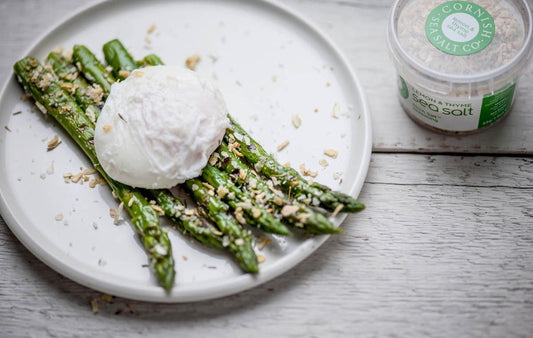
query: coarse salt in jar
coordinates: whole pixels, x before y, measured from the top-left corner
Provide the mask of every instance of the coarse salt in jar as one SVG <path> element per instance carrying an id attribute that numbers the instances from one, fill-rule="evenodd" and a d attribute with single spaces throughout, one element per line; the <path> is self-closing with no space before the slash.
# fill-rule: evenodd
<path id="1" fill-rule="evenodd" d="M 485 128 L 502 119 L 510 110 L 515 97 L 515 90 L 518 79 L 528 62 L 532 45 L 532 15 L 526 0 L 483 0 L 461 1 L 431 0 L 397 0 L 392 9 L 388 29 L 389 45 L 398 75 L 399 95 L 400 103 L 408 115 L 419 124 L 441 132 L 456 134 L 471 133 Z"/>

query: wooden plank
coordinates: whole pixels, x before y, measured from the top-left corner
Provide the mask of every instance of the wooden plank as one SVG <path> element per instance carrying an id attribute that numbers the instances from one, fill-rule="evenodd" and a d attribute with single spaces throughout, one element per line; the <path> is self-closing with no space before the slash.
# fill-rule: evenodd
<path id="1" fill-rule="evenodd" d="M 60 276 L 39 262 L 22 247 L 5 227 L 0 226 L 0 268 L 3 273 L 0 282 L 0 317 L 4 333 L 8 336 L 45 334 L 57 337 L 68 337 L 75 333 L 85 336 L 146 336 L 167 335 L 232 337 L 237 336 L 350 336 L 355 332 L 363 336 L 528 336 L 533 329 L 533 174 L 531 159 L 515 158 L 465 157 L 375 154 L 373 158 L 367 182 L 360 198 L 368 205 L 366 211 L 349 217 L 343 225 L 345 232 L 332 238 L 306 261 L 282 276 L 258 288 L 222 299 L 200 303 L 165 305 L 116 299 L 110 304 L 100 299 L 99 293 L 80 286 Z M 92 298 L 98 299 L 100 313 L 92 315 L 90 304 Z M 494 187 L 489 180 L 500 175 L 504 182 Z M 460 176 L 477 169 L 476 177 Z"/>

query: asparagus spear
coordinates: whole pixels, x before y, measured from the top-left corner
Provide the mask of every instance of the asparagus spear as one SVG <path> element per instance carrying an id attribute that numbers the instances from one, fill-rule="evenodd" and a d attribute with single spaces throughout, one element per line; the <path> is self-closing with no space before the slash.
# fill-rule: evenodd
<path id="1" fill-rule="evenodd" d="M 126 209 L 131 217 L 131 221 L 140 238 L 140 239 L 148 254 L 151 268 L 155 273 L 159 282 L 165 289 L 170 290 L 174 282 L 175 275 L 173 258 L 169 240 L 166 233 L 160 228 L 158 215 L 149 203 L 141 193 L 109 178 L 99 163 L 96 154 L 93 143 L 94 133 L 94 128 L 93 124 L 76 102 L 73 97 L 58 84 L 51 73 L 47 70 L 35 59 L 31 57 L 27 57 L 14 64 L 14 71 L 18 80 L 24 88 L 35 100 L 40 109 L 53 116 L 79 146 L 91 161 L 94 167 L 106 180 Z"/>
<path id="2" fill-rule="evenodd" d="M 313 210 L 304 204 L 296 201 L 290 201 L 285 194 L 264 182 L 256 173 L 245 165 L 238 157 L 235 153 L 228 148 L 227 144 L 223 141 L 217 150 L 217 153 L 220 158 L 215 165 L 226 171 L 237 185 L 244 188 L 253 195 L 255 199 L 264 203 L 267 207 L 275 209 L 284 220 L 289 224 L 310 233 L 321 234 L 329 234 L 343 232 L 340 228 L 335 227 L 325 216 Z"/>
<path id="3" fill-rule="evenodd" d="M 60 80 L 59 84 L 71 93 L 79 105 L 86 113 L 94 124 L 100 112 L 100 107 L 97 105 L 103 105 L 102 96 L 103 96 L 103 92 L 99 86 L 95 87 L 90 86 L 84 78 L 80 76 L 77 68 L 58 53 L 52 52 L 47 56 L 47 61 L 52 67 L 54 71 Z"/>
<path id="4" fill-rule="evenodd" d="M 153 66 L 158 65 L 162 65 L 164 64 L 160 58 L 155 54 L 149 54 L 143 58 L 142 63 L 144 65 L 149 65 Z"/>
<path id="5" fill-rule="evenodd" d="M 291 233 L 288 228 L 284 225 L 264 208 L 259 206 L 249 193 L 240 189 L 234 184 L 230 180 L 228 175 L 208 163 L 202 172 L 202 176 L 217 192 L 218 196 L 228 204 L 233 210 L 238 220 L 243 224 L 249 224 L 257 227 L 266 232 L 274 233 L 284 235 L 290 235 Z"/>
<path id="6" fill-rule="evenodd" d="M 104 44 L 103 49 L 104 55 L 107 63 L 113 67 L 113 72 L 116 78 L 120 79 L 124 79 L 129 76 L 130 72 L 138 67 L 137 63 L 134 60 L 119 40 L 115 39 Z M 120 65 L 120 68 L 115 66 Z"/>
<path id="7" fill-rule="evenodd" d="M 300 201 L 310 205 L 315 198 L 321 207 L 329 211 L 357 212 L 364 209 L 364 205 L 349 195 L 334 191 L 327 187 L 316 183 L 311 184 L 301 177 L 294 169 L 285 167 L 277 162 L 230 116 L 229 117 L 233 127 L 227 129 L 224 139 L 237 150 L 256 171 L 262 175 L 276 182 L 279 187 L 286 193 Z"/>
<path id="8" fill-rule="evenodd" d="M 192 210 L 188 210 L 179 199 L 175 198 L 169 190 L 162 189 L 158 190 L 152 189 L 149 192 L 163 211 L 165 215 L 174 222 L 174 226 L 178 228 L 182 232 L 188 234 L 203 244 L 209 247 L 218 249 L 223 248 L 223 242 L 222 233 L 212 225 L 204 221 L 194 214 Z"/>
<path id="9" fill-rule="evenodd" d="M 234 217 L 228 214 L 228 206 L 220 201 L 217 197 L 211 195 L 208 189 L 204 186 L 203 182 L 197 179 L 192 179 L 185 182 L 184 185 L 194 197 L 197 202 L 202 208 L 204 215 L 218 225 L 220 230 L 225 236 L 225 240 L 223 244 L 235 255 L 242 269 L 248 272 L 258 273 L 258 264 L 256 255 L 251 244 L 251 235 L 241 227 Z"/>
<path id="10" fill-rule="evenodd" d="M 104 92 L 104 98 L 107 98 L 111 88 L 111 84 L 115 82 L 115 79 L 112 74 L 108 73 L 103 65 L 87 47 L 82 45 L 75 45 L 73 48 L 72 60 L 80 72 L 82 72 L 87 80 L 100 86 Z"/>

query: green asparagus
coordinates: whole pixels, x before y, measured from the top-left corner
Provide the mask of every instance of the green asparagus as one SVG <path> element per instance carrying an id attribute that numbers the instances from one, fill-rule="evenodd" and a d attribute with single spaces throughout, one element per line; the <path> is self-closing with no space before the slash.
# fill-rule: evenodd
<path id="1" fill-rule="evenodd" d="M 286 193 L 300 201 L 308 205 L 312 204 L 314 199 L 318 202 L 319 206 L 329 211 L 336 212 L 357 212 L 364 209 L 364 205 L 352 197 L 342 193 L 334 191 L 325 186 L 315 183 L 310 184 L 307 180 L 303 179 L 294 169 L 285 167 L 277 162 L 230 116 L 229 117 L 233 127 L 227 129 L 225 136 L 225 141 L 237 148 L 238 151 L 255 170 L 262 175 L 272 180 Z"/>
<path id="2" fill-rule="evenodd" d="M 228 214 L 228 206 L 220 201 L 217 197 L 212 196 L 208 188 L 206 188 L 203 182 L 197 179 L 192 179 L 185 182 L 184 185 L 194 197 L 195 201 L 201 206 L 205 216 L 212 220 L 219 228 L 224 235 L 225 239 L 223 243 L 236 257 L 242 269 L 247 272 L 258 273 L 258 264 L 256 255 L 251 244 L 251 235 L 241 227 L 234 217 Z"/>
<path id="3" fill-rule="evenodd" d="M 74 45 L 72 59 L 79 71 L 83 73 L 86 79 L 92 83 L 100 86 L 104 92 L 104 97 L 106 99 L 111 89 L 111 84 L 115 82 L 113 75 L 107 72 L 104 66 L 86 46 L 80 45 Z"/>
<path id="4" fill-rule="evenodd" d="M 139 67 L 137 64 L 119 40 L 115 39 L 104 44 L 103 49 L 104 55 L 107 63 L 113 67 L 113 72 L 116 78 L 123 80 L 129 76 L 130 72 Z M 120 68 L 115 66 L 120 65 Z"/>
<path id="5" fill-rule="evenodd" d="M 95 87 L 90 86 L 84 78 L 80 76 L 77 68 L 58 53 L 52 52 L 47 56 L 47 61 L 52 67 L 60 81 L 59 83 L 63 88 L 68 90 L 73 96 L 79 105 L 86 113 L 94 124 L 100 113 L 100 108 L 103 104 L 103 92 L 99 86 Z"/>
<path id="6" fill-rule="evenodd" d="M 191 210 L 187 209 L 179 199 L 175 198 L 169 190 L 162 189 L 156 190 L 154 189 L 149 191 L 151 195 L 155 200 L 158 206 L 160 206 L 167 217 L 173 221 L 175 226 L 182 232 L 189 235 L 208 247 L 220 249 L 223 248 L 223 242 L 222 233 L 212 225 L 202 220 Z"/>
<path id="7" fill-rule="evenodd" d="M 266 232 L 274 233 L 284 235 L 290 235 L 291 233 L 288 228 L 284 225 L 264 208 L 257 205 L 256 201 L 245 191 L 240 189 L 231 182 L 228 175 L 208 163 L 202 172 L 202 177 L 212 186 L 220 198 L 226 202 L 233 210 L 238 220 L 243 224 L 248 224 L 259 228 Z"/>
<path id="8" fill-rule="evenodd" d="M 76 102 L 74 98 L 57 83 L 52 73 L 47 70 L 35 58 L 27 57 L 14 64 L 14 71 L 18 80 L 24 88 L 35 100 L 40 109 L 54 117 L 89 158 L 95 168 L 108 183 L 131 216 L 131 221 L 140 238 L 149 256 L 151 269 L 155 272 L 159 282 L 165 289 L 170 290 L 174 282 L 175 275 L 173 258 L 169 240 L 166 233 L 160 228 L 158 215 L 143 195 L 129 187 L 109 178 L 99 163 L 94 148 L 94 128 L 93 124 Z"/>
<path id="9" fill-rule="evenodd" d="M 217 153 L 220 158 L 216 163 L 217 166 L 226 171 L 237 185 L 244 188 L 251 194 L 253 194 L 254 199 L 260 201 L 268 207 L 276 210 L 279 214 L 288 224 L 301 229 L 306 232 L 318 234 L 329 234 L 343 232 L 340 228 L 335 227 L 325 216 L 313 210 L 304 204 L 296 201 L 290 201 L 285 194 L 266 183 L 241 161 L 235 153 L 228 148 L 227 144 L 223 141 L 218 148 Z"/>

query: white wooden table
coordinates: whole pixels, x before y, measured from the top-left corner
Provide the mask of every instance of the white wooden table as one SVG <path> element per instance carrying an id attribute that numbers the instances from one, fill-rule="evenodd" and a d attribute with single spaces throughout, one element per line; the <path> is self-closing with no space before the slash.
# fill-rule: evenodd
<path id="1" fill-rule="evenodd" d="M 462 137 L 443 136 L 418 127 L 401 110 L 397 102 L 393 68 L 387 54 L 386 22 L 391 0 L 284 0 L 284 4 L 306 16 L 330 36 L 348 57 L 359 76 L 367 95 L 373 114 L 374 151 L 367 179 L 360 198 L 368 206 L 364 212 L 348 217 L 343 226 L 345 233 L 331 238 L 307 260 L 280 277 L 257 288 L 218 300 L 184 304 L 152 304 L 116 298 L 110 303 L 99 300 L 99 313 L 92 314 L 90 303 L 99 293 L 76 284 L 53 271 L 28 252 L 0 218 L 0 337 L 143 336 L 214 337 L 283 336 L 305 337 L 370 336 L 461 336 L 532 337 L 533 332 L 533 72 L 530 67 L 522 79 L 512 114 L 499 125 L 480 134 Z M 2 0 L 0 4 L 0 79 L 2 83 L 11 75 L 11 67 L 36 36 L 69 13 L 85 5 L 84 0 Z"/>

